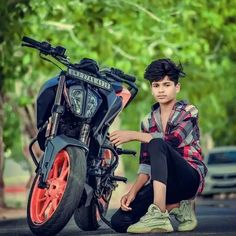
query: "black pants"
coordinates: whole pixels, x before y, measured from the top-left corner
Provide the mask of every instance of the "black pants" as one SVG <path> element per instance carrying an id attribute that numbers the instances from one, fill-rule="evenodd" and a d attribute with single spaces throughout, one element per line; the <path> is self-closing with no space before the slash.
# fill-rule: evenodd
<path id="1" fill-rule="evenodd" d="M 151 166 L 151 179 L 159 181 L 166 184 L 167 188 L 166 201 L 167 204 L 177 203 L 183 200 L 189 199 L 195 196 L 199 186 L 200 177 L 197 171 L 187 163 L 187 161 L 176 151 L 172 147 L 166 143 L 161 139 L 152 139 L 148 145 L 148 151 L 150 156 Z M 134 200 L 129 206 L 133 209 L 130 211 L 124 211 L 120 208 L 111 218 L 111 223 L 114 230 L 118 232 L 126 232 L 127 228 L 132 224 L 136 223 L 147 211 L 148 207 L 153 203 L 153 187 L 152 182 L 142 188 L 138 193 Z"/>

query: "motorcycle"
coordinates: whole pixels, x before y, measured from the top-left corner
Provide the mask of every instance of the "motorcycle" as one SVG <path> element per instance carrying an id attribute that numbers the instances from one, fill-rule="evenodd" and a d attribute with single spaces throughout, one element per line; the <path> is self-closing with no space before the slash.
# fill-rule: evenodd
<path id="1" fill-rule="evenodd" d="M 60 74 L 49 80 L 40 89 L 37 99 L 37 122 L 38 134 L 30 143 L 29 150 L 36 167 L 36 175 L 30 190 L 27 206 L 27 221 L 32 232 L 36 235 L 54 235 L 61 231 L 74 214 L 75 224 L 84 231 L 98 229 L 103 221 L 110 226 L 110 222 L 106 219 L 106 215 L 113 190 L 118 186 L 117 181 L 127 182 L 126 178 L 114 174 L 119 162 L 119 155 L 124 154 L 135 155 L 134 151 L 115 147 L 109 140 L 109 128 L 116 117 L 134 98 L 138 91 L 135 81 L 135 77 L 131 76 L 116 68 L 110 68 L 100 69 L 96 61 L 84 57 L 79 63 L 72 64 L 65 53 L 66 49 L 60 46 L 53 47 L 49 42 L 40 42 L 28 37 L 22 37 L 22 45 L 38 50 L 40 57 L 55 64 L 50 58 L 52 58 L 66 66 L 66 70 L 61 70 Z M 43 153 L 39 161 L 33 151 L 33 146 L 37 141 Z"/>

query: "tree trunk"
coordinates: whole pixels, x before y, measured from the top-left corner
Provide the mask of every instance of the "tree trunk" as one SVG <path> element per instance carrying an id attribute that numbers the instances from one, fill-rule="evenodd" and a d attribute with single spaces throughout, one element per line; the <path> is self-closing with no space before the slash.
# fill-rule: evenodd
<path id="1" fill-rule="evenodd" d="M 4 192 L 4 181 L 3 177 L 4 165 L 4 150 L 3 133 L 4 116 L 3 105 L 3 95 L 0 91 L 0 207 L 5 207 Z"/>

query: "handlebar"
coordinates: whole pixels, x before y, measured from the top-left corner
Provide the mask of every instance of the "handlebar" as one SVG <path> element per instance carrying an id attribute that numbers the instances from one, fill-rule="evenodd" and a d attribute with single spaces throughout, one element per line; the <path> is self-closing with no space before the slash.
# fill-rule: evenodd
<path id="1" fill-rule="evenodd" d="M 60 46 L 52 47 L 50 43 L 46 42 L 47 41 L 40 42 L 28 37 L 24 36 L 22 39 L 23 42 L 22 45 L 23 46 L 34 48 L 40 51 L 40 53 L 44 54 L 45 55 L 50 55 L 59 61 L 64 64 L 68 64 L 68 57 L 65 55 L 66 49 Z"/>
<path id="2" fill-rule="evenodd" d="M 119 148 L 116 149 L 116 150 L 119 156 L 120 155 L 124 154 L 127 155 L 131 155 L 135 156 L 136 155 L 136 151 L 131 150 L 127 150 Z"/>
<path id="3" fill-rule="evenodd" d="M 131 99 L 129 101 L 126 105 L 127 106 L 134 98 L 138 92 L 138 89 L 135 83 L 136 79 L 134 76 L 131 76 L 118 69 L 114 68 L 110 68 L 112 69 L 105 69 L 101 72 L 105 73 L 105 76 L 114 80 L 122 83 L 122 82 L 127 84 L 129 86 L 128 90 L 130 91 L 131 95 Z"/>
<path id="4" fill-rule="evenodd" d="M 22 39 L 22 41 L 28 44 L 30 44 L 35 46 L 40 47 L 40 42 L 37 41 L 31 38 L 24 36 Z"/>
<path id="5" fill-rule="evenodd" d="M 31 38 L 24 36 L 22 39 L 23 42 L 22 45 L 23 46 L 34 48 L 40 51 L 42 54 L 51 56 L 61 63 L 67 66 L 71 66 L 73 67 L 76 65 L 70 64 L 69 59 L 65 54 L 66 50 L 66 48 L 59 46 L 53 47 L 50 43 L 45 41 L 41 42 L 35 40 Z M 103 71 L 107 77 L 117 81 L 126 83 L 130 87 L 128 88 L 131 93 L 131 98 L 129 102 L 135 97 L 138 91 L 138 89 L 134 82 L 136 81 L 136 77 L 126 74 L 122 71 L 116 68 L 110 68 L 109 70 L 105 70 Z M 44 58 L 42 58 L 46 60 L 48 59 Z M 128 105 L 127 103 L 126 106 Z"/>
<path id="6" fill-rule="evenodd" d="M 110 70 L 113 75 L 116 75 L 123 79 L 127 81 L 134 82 L 136 81 L 136 78 L 133 76 L 126 74 L 122 71 L 120 69 L 114 68 L 112 66 L 111 70 Z"/>

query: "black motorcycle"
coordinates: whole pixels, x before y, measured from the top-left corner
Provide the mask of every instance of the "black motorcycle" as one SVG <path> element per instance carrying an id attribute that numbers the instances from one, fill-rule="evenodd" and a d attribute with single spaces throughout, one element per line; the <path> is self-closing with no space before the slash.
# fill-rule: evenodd
<path id="1" fill-rule="evenodd" d="M 27 209 L 27 218 L 30 229 L 35 235 L 54 235 L 63 229 L 74 213 L 76 225 L 83 230 L 95 230 L 101 225 L 101 220 L 110 225 L 109 221 L 105 218 L 112 192 L 117 186 L 117 180 L 126 182 L 126 178 L 113 175 L 118 165 L 119 154 L 130 154 L 135 155 L 135 151 L 125 150 L 114 147 L 110 141 L 108 130 L 117 115 L 131 102 L 138 92 L 135 82 L 135 77 L 126 74 L 116 68 L 100 69 L 95 60 L 84 58 L 79 63 L 71 64 L 65 53 L 66 49 L 60 46 L 54 47 L 48 42 L 40 42 L 24 36 L 22 45 L 39 50 L 42 58 L 55 64 L 44 55 L 53 58 L 67 67 L 66 71 L 61 70 L 60 74 L 43 85 L 37 98 L 37 121 L 38 135 L 31 143 L 29 148 L 33 160 L 36 166 L 36 175 L 29 194 Z M 33 145 L 37 141 L 43 153 L 39 162 L 33 151 Z"/>

